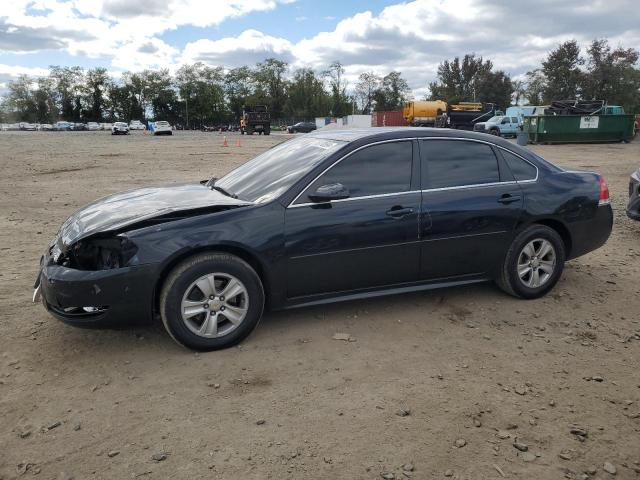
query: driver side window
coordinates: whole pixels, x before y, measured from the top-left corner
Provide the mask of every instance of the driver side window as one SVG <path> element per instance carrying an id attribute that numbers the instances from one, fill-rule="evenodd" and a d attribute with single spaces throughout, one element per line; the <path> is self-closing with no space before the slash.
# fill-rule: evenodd
<path id="1" fill-rule="evenodd" d="M 355 198 L 365 196 L 405 192 L 410 190 L 411 182 L 413 147 L 412 140 L 382 143 L 366 147 L 348 156 L 331 168 L 310 185 L 296 203 L 306 203 L 310 201 L 309 195 L 314 193 L 320 186 L 339 183 L 349 190 L 349 198 Z"/>

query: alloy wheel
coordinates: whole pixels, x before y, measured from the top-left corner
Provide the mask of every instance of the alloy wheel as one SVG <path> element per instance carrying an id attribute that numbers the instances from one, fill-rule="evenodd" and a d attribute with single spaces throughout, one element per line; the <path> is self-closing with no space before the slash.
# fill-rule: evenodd
<path id="1" fill-rule="evenodd" d="M 517 268 L 518 277 L 523 284 L 530 288 L 538 288 L 547 283 L 554 273 L 556 265 L 556 253 L 552 243 L 545 239 L 537 238 L 527 243 L 521 251 L 518 257 Z"/>
<path id="2" fill-rule="evenodd" d="M 212 273 L 200 277 L 187 288 L 181 303 L 181 313 L 183 322 L 191 332 L 199 336 L 207 338 L 216 338 L 225 336 L 235 330 L 244 320 L 247 314 L 249 305 L 249 296 L 246 288 L 242 282 L 231 275 L 224 273 Z"/>

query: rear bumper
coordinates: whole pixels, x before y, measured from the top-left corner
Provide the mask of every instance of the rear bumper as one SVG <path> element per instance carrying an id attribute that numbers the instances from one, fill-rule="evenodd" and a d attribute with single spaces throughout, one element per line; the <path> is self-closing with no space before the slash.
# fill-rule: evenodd
<path id="1" fill-rule="evenodd" d="M 156 268 L 152 265 L 147 265 L 100 271 L 82 271 L 51 264 L 47 265 L 43 262 L 41 270 L 35 286 L 39 285 L 43 304 L 48 312 L 57 319 L 74 326 L 102 328 L 147 323 L 151 321 Z"/>
<path id="2" fill-rule="evenodd" d="M 611 233 L 613 224 L 613 212 L 611 206 L 607 205 L 598 206 L 593 217 L 587 220 L 575 222 L 569 225 L 572 243 L 570 254 L 568 259 L 575 258 L 590 252 L 599 248 L 606 243 Z"/>
<path id="3" fill-rule="evenodd" d="M 630 219 L 640 221 L 640 169 L 630 176 L 629 191 L 629 201 L 626 208 L 626 214 Z"/>

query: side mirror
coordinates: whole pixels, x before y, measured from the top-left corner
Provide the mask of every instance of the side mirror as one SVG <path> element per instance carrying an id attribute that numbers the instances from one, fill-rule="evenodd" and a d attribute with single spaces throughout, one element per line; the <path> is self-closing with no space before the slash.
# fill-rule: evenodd
<path id="1" fill-rule="evenodd" d="M 313 193 L 308 195 L 311 201 L 316 202 L 328 202 L 333 200 L 337 200 L 349 198 L 350 194 L 348 189 L 343 185 L 339 183 L 334 183 L 321 186 Z"/>

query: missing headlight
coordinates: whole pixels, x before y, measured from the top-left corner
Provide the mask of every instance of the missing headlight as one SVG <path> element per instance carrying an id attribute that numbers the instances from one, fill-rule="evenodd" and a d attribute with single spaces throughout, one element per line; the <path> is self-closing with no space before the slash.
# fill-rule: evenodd
<path id="1" fill-rule="evenodd" d="M 114 237 L 95 237 L 77 242 L 65 254 L 61 255 L 57 263 L 64 266 L 80 270 L 106 270 L 126 267 L 137 252 L 137 247 L 126 236 L 116 236 Z"/>

